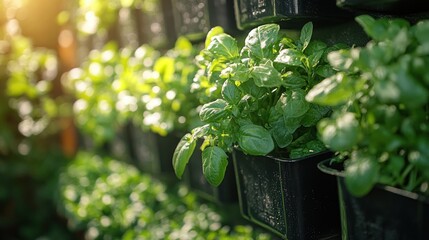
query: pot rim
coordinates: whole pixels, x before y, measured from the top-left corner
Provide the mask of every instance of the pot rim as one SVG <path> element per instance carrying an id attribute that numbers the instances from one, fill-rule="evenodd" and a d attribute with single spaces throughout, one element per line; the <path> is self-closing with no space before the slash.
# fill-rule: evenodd
<path id="1" fill-rule="evenodd" d="M 390 192 L 397 195 L 415 200 L 419 201 L 425 204 L 429 205 L 429 197 L 427 197 L 421 194 L 415 192 L 411 192 L 403 189 L 387 185 L 380 184 L 378 183 L 373 187 Z M 321 161 L 318 165 L 319 170 L 327 174 L 335 176 L 338 178 L 343 178 L 345 177 L 345 173 L 342 168 L 343 167 L 341 163 L 336 163 L 334 167 L 330 167 L 329 164 L 336 158 L 335 157 Z"/>

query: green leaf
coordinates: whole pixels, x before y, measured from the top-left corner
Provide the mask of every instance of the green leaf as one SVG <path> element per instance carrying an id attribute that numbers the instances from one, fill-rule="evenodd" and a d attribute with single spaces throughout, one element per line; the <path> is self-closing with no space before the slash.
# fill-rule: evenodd
<path id="1" fill-rule="evenodd" d="M 205 48 L 209 48 L 208 47 L 210 44 L 213 37 L 222 33 L 224 33 L 224 29 L 222 27 L 218 26 L 214 27 L 207 33 L 207 35 L 205 41 Z"/>
<path id="2" fill-rule="evenodd" d="M 353 148 L 358 143 L 359 137 L 359 123 L 354 113 L 347 112 L 337 116 L 333 116 L 333 119 L 323 119 L 319 122 L 317 127 L 321 137 L 321 140 L 330 148 L 335 151 L 347 151 Z"/>
<path id="3" fill-rule="evenodd" d="M 331 109 L 330 107 L 327 107 L 314 104 L 311 104 L 311 106 L 309 110 L 307 111 L 302 120 L 302 125 L 305 127 L 315 126 L 322 118 L 326 116 Z"/>
<path id="4" fill-rule="evenodd" d="M 374 156 L 368 154 L 358 153 L 355 152 L 347 163 L 345 171 L 345 183 L 347 188 L 353 195 L 358 197 L 363 196 L 370 192 L 373 187 L 377 181 L 378 177 L 379 167 Z"/>
<path id="5" fill-rule="evenodd" d="M 301 31 L 300 37 L 300 41 L 302 45 L 302 49 L 300 50 L 304 51 L 306 49 L 310 42 L 312 36 L 313 30 L 313 26 L 312 22 L 307 22 L 303 27 Z"/>
<path id="6" fill-rule="evenodd" d="M 327 58 L 331 66 L 335 69 L 344 71 L 348 71 L 351 67 L 353 63 L 353 60 L 351 54 L 352 51 L 347 49 L 341 49 L 339 50 L 330 52 L 327 56 Z M 359 50 L 356 49 L 355 53 L 359 53 Z"/>
<path id="7" fill-rule="evenodd" d="M 317 75 L 322 76 L 320 77 L 326 78 L 330 77 L 336 73 L 336 72 L 329 64 L 323 65 L 321 65 L 317 66 L 315 71 Z"/>
<path id="8" fill-rule="evenodd" d="M 208 51 L 212 53 L 215 58 L 222 60 L 229 60 L 239 56 L 238 50 L 237 43 L 235 39 L 229 35 L 224 33 L 222 33 L 212 37 L 209 45 L 207 48 Z"/>
<path id="9" fill-rule="evenodd" d="M 174 59 L 170 57 L 161 57 L 155 62 L 154 67 L 154 71 L 158 72 L 164 82 L 170 82 L 172 79 L 174 75 L 175 69 L 175 59 Z"/>
<path id="10" fill-rule="evenodd" d="M 256 86 L 255 82 L 253 81 L 246 81 L 240 85 L 240 89 L 244 91 L 244 93 L 248 94 L 253 97 L 253 98 L 258 99 L 269 92 L 269 88 L 264 88 Z"/>
<path id="11" fill-rule="evenodd" d="M 222 87 L 222 91 L 221 93 L 223 97 L 227 102 L 231 104 L 235 104 L 239 102 L 241 98 L 241 93 L 239 89 L 235 84 L 233 81 L 228 80 L 226 81 L 225 81 Z"/>
<path id="12" fill-rule="evenodd" d="M 231 63 L 233 64 L 228 64 L 228 67 L 222 70 L 221 74 L 220 75 L 221 78 L 228 79 L 228 78 L 233 81 L 244 82 L 248 80 L 250 73 L 250 69 L 245 65 L 241 63 Z"/>
<path id="13" fill-rule="evenodd" d="M 376 20 L 372 17 L 368 15 L 362 15 L 355 18 L 355 20 L 359 23 L 366 33 L 367 35 L 376 40 L 382 40 L 386 34 L 388 25 L 386 20 L 381 20 L 383 19 Z"/>
<path id="14" fill-rule="evenodd" d="M 286 88 L 294 89 L 301 88 L 307 85 L 307 83 L 306 79 L 297 72 L 295 71 L 289 71 L 282 75 L 283 80 L 282 85 Z"/>
<path id="15" fill-rule="evenodd" d="M 305 114 L 308 110 L 310 106 L 310 105 L 305 99 L 305 91 L 301 89 L 294 89 L 291 91 L 289 91 L 283 94 L 279 100 L 283 103 L 282 108 L 284 112 L 284 115 L 288 117 L 293 118 L 299 117 Z"/>
<path id="16" fill-rule="evenodd" d="M 201 108 L 200 113 L 200 117 L 202 121 L 209 122 L 215 122 L 225 117 L 229 113 L 225 110 L 228 104 L 225 100 L 219 99 L 218 99 L 214 101 L 206 104 Z"/>
<path id="17" fill-rule="evenodd" d="M 212 146 L 204 149 L 202 153 L 203 169 L 203 173 L 206 179 L 211 185 L 216 186 L 220 185 L 220 184 L 224 178 L 226 169 L 228 164 L 228 157 L 226 153 L 220 148 L 216 146 Z"/>
<path id="18" fill-rule="evenodd" d="M 282 85 L 282 80 L 281 75 L 273 66 L 269 64 L 265 64 L 265 65 L 254 66 L 252 69 L 251 74 L 254 80 L 255 84 L 259 87 L 277 87 Z"/>
<path id="19" fill-rule="evenodd" d="M 333 106 L 345 103 L 351 100 L 354 94 L 354 92 L 360 90 L 354 88 L 356 87 L 349 82 L 354 81 L 342 72 L 340 72 L 333 76 L 325 79 L 316 85 L 307 93 L 306 98 L 308 102 L 316 103 L 320 105 Z"/>
<path id="20" fill-rule="evenodd" d="M 176 40 L 175 46 L 175 50 L 186 56 L 190 56 L 191 52 L 192 54 L 193 47 L 191 42 L 186 38 L 182 36 Z"/>
<path id="21" fill-rule="evenodd" d="M 181 139 L 176 148 L 174 152 L 172 161 L 174 170 L 176 175 L 180 180 L 185 170 L 187 164 L 194 151 L 196 145 L 196 141 L 192 136 L 192 135 L 188 133 L 184 136 Z"/>
<path id="22" fill-rule="evenodd" d="M 297 50 L 291 49 L 284 49 L 280 51 L 279 54 L 274 61 L 275 62 L 284 64 L 290 66 L 294 66 L 301 67 L 303 66 L 302 61 L 302 60 L 305 56 L 303 53 Z"/>
<path id="23" fill-rule="evenodd" d="M 278 146 L 278 147 L 283 148 L 287 147 L 292 141 L 293 139 L 293 135 L 291 134 L 295 131 L 290 131 L 294 129 L 292 129 L 287 126 L 286 125 L 283 116 L 282 116 L 273 122 L 270 122 L 271 128 L 270 127 L 270 132 Z"/>
<path id="24" fill-rule="evenodd" d="M 248 35 L 245 40 L 245 46 L 249 49 L 252 56 L 261 59 L 268 57 L 271 53 L 271 49 L 273 45 L 277 40 L 280 27 L 276 24 L 265 24 L 254 29 L 250 31 Z"/>
<path id="25" fill-rule="evenodd" d="M 274 148 L 274 143 L 270 133 L 264 128 L 258 125 L 249 124 L 240 127 L 238 137 L 238 143 L 242 150 L 246 153 L 252 155 L 258 156 L 262 156 L 266 155 L 271 152 Z"/>

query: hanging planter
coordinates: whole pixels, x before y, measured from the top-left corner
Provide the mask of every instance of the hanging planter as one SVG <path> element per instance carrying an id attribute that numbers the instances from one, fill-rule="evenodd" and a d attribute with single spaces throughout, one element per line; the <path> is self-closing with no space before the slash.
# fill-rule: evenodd
<path id="1" fill-rule="evenodd" d="M 239 30 L 240 29 L 244 29 L 249 27 L 267 23 L 284 21 L 288 21 L 289 24 L 297 23 L 301 24 L 306 21 L 318 19 L 318 23 L 324 19 L 337 19 L 339 16 L 343 18 L 347 16 L 344 11 L 335 6 L 335 1 L 313 0 L 234 0 L 235 8 L 235 13 Z"/>
<path id="2" fill-rule="evenodd" d="M 323 239 L 331 237 L 338 237 L 340 228 L 336 181 L 320 172 L 316 167 L 319 162 L 332 156 L 331 152 L 323 152 L 296 159 L 287 159 L 269 156 L 254 156 L 246 155 L 237 149 L 233 154 L 233 158 L 239 195 L 239 201 L 242 214 L 245 218 L 275 233 L 285 239 Z"/>
<path id="3" fill-rule="evenodd" d="M 341 212 L 342 232 L 343 239 L 357 240 L 378 239 L 426 239 L 429 227 L 429 200 L 421 195 L 396 188 L 382 185 L 375 186 L 372 191 L 363 197 L 357 197 L 353 195 L 347 190 L 345 182 L 344 173 L 334 166 L 329 164 L 330 160 L 325 160 L 318 165 L 319 169 L 323 172 L 336 177 L 339 187 L 338 191 Z"/>
<path id="4" fill-rule="evenodd" d="M 421 0 L 406 1 L 404 0 L 388 0 L 390 1 L 382 0 L 337 0 L 337 6 L 351 10 L 358 11 L 377 12 L 387 14 L 399 14 L 404 15 L 402 14 L 417 13 L 428 12 L 429 10 L 427 6 L 427 1 Z"/>
<path id="5" fill-rule="evenodd" d="M 143 131 L 134 126 L 131 129 L 132 146 L 133 158 L 138 168 L 145 172 L 156 174 L 163 174 L 170 175 L 174 173 L 171 163 L 171 159 L 173 155 L 174 147 L 179 141 L 181 139 L 172 133 L 165 136 L 161 136 L 155 133 L 148 131 Z"/>
<path id="6" fill-rule="evenodd" d="M 235 24 L 232 0 L 211 1 L 205 0 L 176 0 L 172 2 L 173 12 L 176 32 L 178 36 L 184 36 L 193 41 L 203 40 L 211 27 L 220 26 L 229 32 L 235 30 Z"/>

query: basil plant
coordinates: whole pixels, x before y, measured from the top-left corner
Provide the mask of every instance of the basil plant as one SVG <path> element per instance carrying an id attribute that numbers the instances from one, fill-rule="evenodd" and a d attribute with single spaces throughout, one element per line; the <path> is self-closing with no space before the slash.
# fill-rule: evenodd
<path id="1" fill-rule="evenodd" d="M 338 153 L 345 166 L 345 183 L 351 193 L 358 196 L 366 195 L 377 183 L 399 187 L 405 190 L 428 193 L 429 175 L 429 116 L 428 111 L 429 89 L 429 72 L 426 68 L 429 64 L 429 21 L 422 21 L 413 26 L 403 19 L 375 19 L 366 15 L 355 18 L 372 40 L 366 46 L 332 52 L 328 56 L 329 62 L 338 72 L 315 86 L 306 97 L 308 101 L 329 107 L 335 107 L 332 116 L 321 121 L 317 126 L 322 140 L 330 148 Z"/>
<path id="2" fill-rule="evenodd" d="M 217 186 L 222 182 L 228 162 L 228 154 L 235 146 L 247 154 L 261 156 L 280 150 L 285 151 L 287 157 L 297 157 L 323 150 L 325 146 L 317 139 L 315 126 L 318 121 L 330 113 L 330 108 L 308 103 L 305 99 L 308 90 L 324 78 L 335 73 L 326 60 L 327 53 L 339 46 L 328 47 L 324 42 L 312 40 L 313 24 L 308 22 L 302 29 L 299 38 L 295 40 L 283 35 L 277 24 L 266 24 L 251 30 L 245 39 L 244 46 L 240 48 L 236 39 L 225 33 L 218 27 L 212 29 L 207 35 L 205 47 L 197 58 L 201 68 L 195 79 L 200 80 L 201 91 L 211 94 L 211 99 L 199 109 L 199 115 L 204 124 L 194 129 L 182 138 L 176 149 L 172 160 L 177 177 L 181 178 L 187 164 L 196 147 L 198 138 L 204 140 L 201 146 L 202 151 L 203 173 L 210 184 Z"/>

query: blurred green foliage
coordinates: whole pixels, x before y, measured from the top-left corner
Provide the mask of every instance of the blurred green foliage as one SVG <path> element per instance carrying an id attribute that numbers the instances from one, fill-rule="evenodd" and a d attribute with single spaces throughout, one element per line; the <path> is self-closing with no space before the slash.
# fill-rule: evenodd
<path id="1" fill-rule="evenodd" d="M 167 185 L 147 175 L 141 174 L 136 168 L 113 159 L 84 152 L 80 152 L 61 175 L 59 188 L 60 204 L 69 221 L 69 225 L 75 229 L 86 230 L 86 239 L 93 239 L 207 239 L 270 239 L 270 236 L 248 226 L 241 226 L 231 227 L 223 224 L 225 213 L 211 205 L 199 202 L 195 194 L 191 193 L 186 187 L 179 185 Z"/>
<path id="2" fill-rule="evenodd" d="M 130 48 L 119 49 L 115 43 L 112 42 L 105 45 L 103 49 L 91 51 L 86 61 L 82 63 L 80 67 L 71 70 L 64 79 L 63 84 L 74 96 L 75 100 L 73 108 L 77 126 L 84 133 L 90 136 L 99 145 L 110 140 L 115 136 L 115 132 L 124 124 L 126 120 L 134 118 L 133 120 L 137 122 L 142 122 L 142 117 L 139 117 L 138 110 L 142 108 L 140 101 L 141 96 L 140 92 L 147 91 L 141 76 L 151 75 L 151 68 L 159 53 L 148 46 L 142 46 L 133 52 Z"/>
<path id="3" fill-rule="evenodd" d="M 97 145 L 104 143 L 113 139 L 116 133 L 127 121 L 131 121 L 137 126 L 145 130 L 150 130 L 163 136 L 173 131 L 187 131 L 191 128 L 200 125 L 197 109 L 199 102 L 195 94 L 190 91 L 197 68 L 194 62 L 197 48 L 184 38 L 178 38 L 175 47 L 167 51 L 163 55 L 148 45 L 143 45 L 135 50 L 128 47 L 120 48 L 113 42 L 108 43 L 100 50 L 92 50 L 89 54 L 88 59 L 82 63 L 80 67 L 70 70 L 63 81 L 63 85 L 75 96 L 74 112 L 78 128 L 93 139 Z"/>

